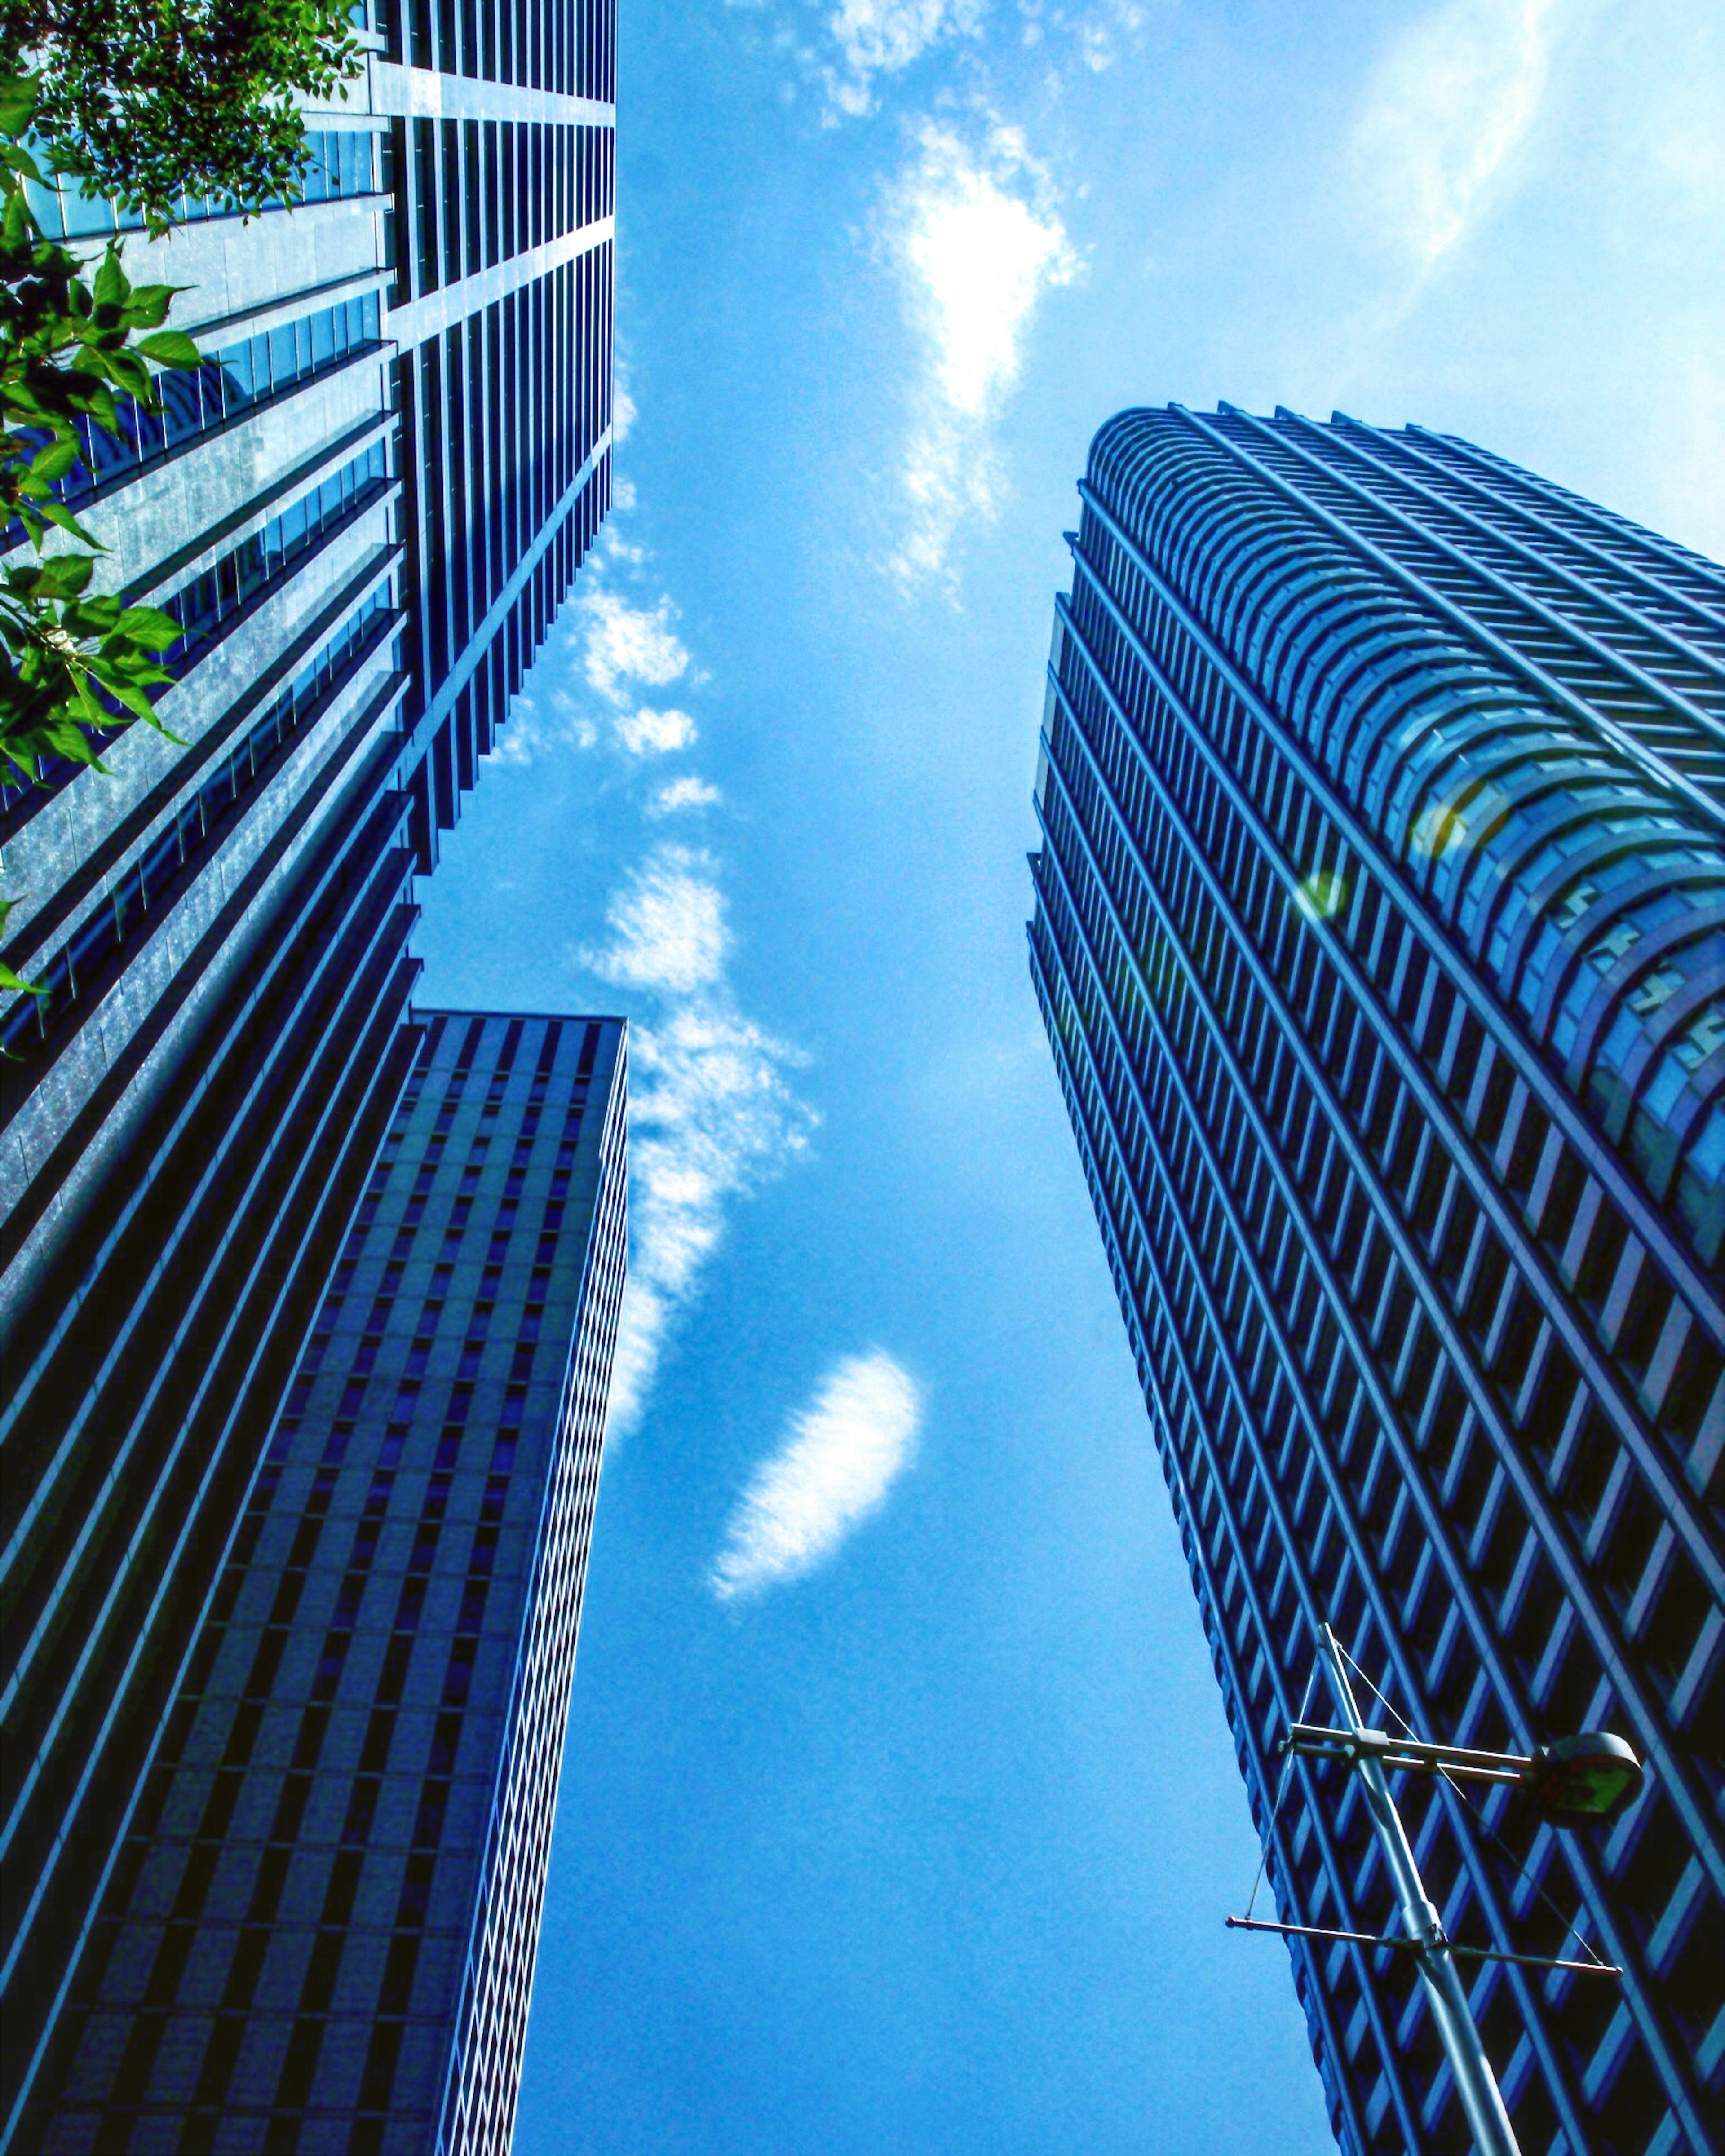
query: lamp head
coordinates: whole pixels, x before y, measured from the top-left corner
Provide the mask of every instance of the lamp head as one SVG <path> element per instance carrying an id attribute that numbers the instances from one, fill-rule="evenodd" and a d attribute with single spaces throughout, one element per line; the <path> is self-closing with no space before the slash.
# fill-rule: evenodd
<path id="1" fill-rule="evenodd" d="M 1641 1763 L 1627 1741 L 1609 1732 L 1590 1732 L 1562 1738 L 1540 1748 L 1522 1783 L 1536 1809 L 1553 1826 L 1567 1827 L 1609 1822 L 1635 1799 L 1645 1776 Z"/>

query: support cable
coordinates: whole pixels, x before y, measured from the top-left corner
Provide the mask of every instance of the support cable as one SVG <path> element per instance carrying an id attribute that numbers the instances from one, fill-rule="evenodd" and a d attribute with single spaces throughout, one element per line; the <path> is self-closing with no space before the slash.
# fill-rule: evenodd
<path id="1" fill-rule="evenodd" d="M 1514 1871 L 1530 1885 L 1553 1916 L 1566 1926 L 1566 1934 L 1572 1933 L 1593 1964 L 1603 1969 L 1609 1968 L 1582 1933 L 1576 1920 L 1567 1913 L 1527 1866 L 1518 1857 L 1507 1840 L 1469 1801 L 1457 1781 L 1440 1764 L 1435 1771 L 1453 1794 L 1471 1823 L 1495 1844 Z M 1377 1701 L 1399 1725 L 1404 1734 L 1411 1740 L 1419 1742 L 1410 1725 L 1338 1640 L 1337 1644 L 1346 1661 Z"/>

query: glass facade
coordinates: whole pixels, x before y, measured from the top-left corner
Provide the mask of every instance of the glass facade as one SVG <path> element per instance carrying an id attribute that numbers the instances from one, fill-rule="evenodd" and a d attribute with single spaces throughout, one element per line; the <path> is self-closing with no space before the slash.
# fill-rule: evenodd
<path id="1" fill-rule="evenodd" d="M 108 2152 L 149 2148 L 485 2151 L 509 2145 L 626 1255 L 624 1029 L 615 1021 L 422 1013 L 424 1037 L 253 1486 L 23 2135 L 33 2149 Z"/>
<path id="2" fill-rule="evenodd" d="M 0 1985 L 7 2037 L 0 2081 L 0 2148 L 21 2147 L 18 2123 L 139 1805 L 212 1589 L 235 1537 L 267 1437 L 418 1042 L 408 1015 L 415 894 L 609 505 L 614 29 L 609 4 L 508 4 L 372 13 L 367 71 L 338 113 L 316 116 L 307 199 L 243 223 L 208 204 L 172 237 L 175 317 L 213 357 L 200 374 L 167 377 L 161 423 L 137 415 L 79 499 L 79 515 L 105 546 L 98 585 L 175 609 L 187 632 L 156 710 L 167 730 L 117 726 L 102 750 L 106 775 L 59 760 L 0 793 L 0 887 L 14 897 L 3 956 L 49 995 L 4 1000 L 0 1096 L 0 1582 L 7 1617 L 0 1656 Z M 146 234 L 121 236 L 133 278 L 162 277 Z M 415 254 L 426 230 L 436 233 L 434 281 Z"/>
<path id="3" fill-rule="evenodd" d="M 323 131 L 308 127 L 296 199 L 308 203 L 372 194 L 377 187 L 374 159 L 375 138 L 368 132 Z M 53 239 L 103 240 L 143 229 L 142 214 L 73 187 L 61 192 L 34 182 L 26 182 L 31 205 L 44 233 Z M 230 198 L 181 196 L 177 199 L 176 222 L 183 224 L 238 214 Z M 260 206 L 276 210 L 286 206 L 280 198 L 273 198 Z"/>
<path id="4" fill-rule="evenodd" d="M 1039 777 L 1031 972 L 1102 1233 L 1282 1921 L 1380 1935 L 1398 1924 L 1356 1776 L 1276 1749 L 1289 1721 L 1329 1718 L 1314 1635 L 1328 1621 L 1384 1697 L 1375 1719 L 1437 1742 L 1521 1751 L 1589 1727 L 1619 1730 L 1648 1762 L 1646 1791 L 1609 1829 L 1560 1835 L 1497 1789 L 1483 1802 L 1448 1784 L 1404 1776 L 1397 1794 L 1428 1886 L 1456 1941 L 1538 1957 L 1592 1948 L 1625 1970 L 1621 1982 L 1466 1963 L 1473 2010 L 1528 2156 L 1717 2150 L 1725 2114 L 1725 1851 L 1719 1810 L 1725 1580 L 1718 1528 L 1725 1395 L 1725 572 L 1451 437 L 1221 409 L 1122 413 L 1091 446 L 1070 596 L 1058 602 Z M 1470 2138 L 1409 1956 L 1295 1938 L 1289 1949 L 1338 2139 L 1353 2151 L 1466 2151 Z"/>

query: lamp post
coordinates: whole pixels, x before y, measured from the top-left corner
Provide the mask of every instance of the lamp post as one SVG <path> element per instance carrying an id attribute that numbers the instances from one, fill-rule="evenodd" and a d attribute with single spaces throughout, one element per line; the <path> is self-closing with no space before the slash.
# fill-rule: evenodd
<path id="1" fill-rule="evenodd" d="M 1412 1952 L 1479 2156 L 1520 2156 L 1518 2145 L 1461 1979 L 1457 1959 L 1490 1959 L 1583 1974 L 1620 1976 L 1622 1970 L 1597 1960 L 1575 1961 L 1451 1945 L 1436 1907 L 1427 1896 L 1387 1779 L 1386 1768 L 1520 1786 L 1553 1825 L 1567 1826 L 1615 1817 L 1638 1793 L 1643 1771 L 1631 1746 L 1609 1732 L 1591 1732 L 1559 1741 L 1532 1754 L 1512 1754 L 1399 1738 L 1367 1727 L 1358 1709 L 1340 1644 L 1327 1624 L 1320 1627 L 1319 1646 L 1337 1703 L 1341 1727 L 1293 1723 L 1282 1745 L 1286 1753 L 1343 1760 L 1357 1772 L 1399 1903 L 1404 1932 L 1387 1937 L 1229 1917 L 1229 1928 L 1332 1939 Z"/>

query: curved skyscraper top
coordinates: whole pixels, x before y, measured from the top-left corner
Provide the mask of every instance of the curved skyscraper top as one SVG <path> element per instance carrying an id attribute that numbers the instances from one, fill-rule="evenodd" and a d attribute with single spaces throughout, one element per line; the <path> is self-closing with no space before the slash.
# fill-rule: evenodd
<path id="1" fill-rule="evenodd" d="M 1138 552 L 1322 767 L 1326 782 L 1387 854 L 1430 917 L 1481 976 L 1656 1202 L 1668 1199 L 1703 1261 L 1716 1261 L 1725 1230 L 1725 1112 L 1716 1052 L 1725 1041 L 1725 571 L 1460 442 L 1410 429 L 1394 434 L 1337 416 L 1323 428 L 1281 409 L 1270 423 L 1226 407 L 1214 420 L 1184 412 L 1122 414 L 1097 436 L 1084 496 L 1098 546 L 1130 579 Z"/>
<path id="2" fill-rule="evenodd" d="M 1390 1897 L 1358 1790 L 1339 1768 L 1301 1760 L 1277 1804 L 1279 1738 L 1307 1700 L 1319 1626 L 1329 1622 L 1386 1698 L 1371 1714 L 1438 1741 L 1521 1752 L 1588 1727 L 1620 1729 L 1649 1762 L 1647 1791 L 1611 1828 L 1561 1839 L 1497 1789 L 1483 1805 L 1427 1782 L 1399 1792 L 1419 1861 L 1455 1939 L 1498 1952 L 1609 1958 L 1622 1980 L 1548 1975 L 1513 1962 L 1468 1964 L 1473 2010 L 1524 2151 L 1700 2151 L 1719 2147 L 1725 2015 L 1717 1949 L 1725 1876 L 1717 1793 L 1725 1573 L 1717 1524 L 1725 1411 L 1725 571 L 1453 438 L 1223 408 L 1123 413 L 1093 443 L 1070 598 L 1059 602 L 1040 778 L 1031 968 L 1116 1281 L 1283 1919 L 1375 1935 L 1392 1928 Z M 1341 2141 L 1356 2150 L 1466 2149 L 1471 2142 L 1409 1957 L 1294 1941 L 1295 1970 Z"/>

